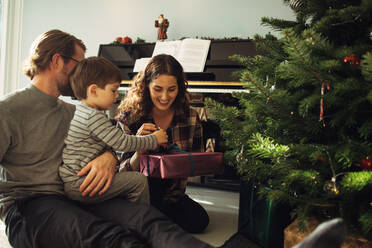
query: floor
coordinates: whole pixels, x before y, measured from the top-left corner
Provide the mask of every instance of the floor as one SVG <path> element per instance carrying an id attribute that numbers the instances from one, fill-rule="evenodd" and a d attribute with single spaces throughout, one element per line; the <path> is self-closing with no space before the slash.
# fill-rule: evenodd
<path id="1" fill-rule="evenodd" d="M 239 192 L 228 191 L 212 189 L 202 187 L 188 186 L 187 188 L 187 192 L 189 196 L 204 206 L 208 213 L 210 218 L 210 223 L 204 233 L 193 235 L 196 237 L 216 247 L 220 246 L 234 234 L 237 232 L 238 224 L 239 196 Z"/>
<path id="2" fill-rule="evenodd" d="M 11 248 L 11 247 L 8 242 L 5 232 L 5 226 L 3 222 L 1 220 L 0 223 L 0 248 Z"/>
<path id="3" fill-rule="evenodd" d="M 204 206 L 210 217 L 210 223 L 204 233 L 195 235 L 194 236 L 216 247 L 220 246 L 227 240 L 237 231 L 238 221 L 239 193 L 230 191 L 219 190 L 193 186 L 188 186 L 187 191 L 188 195 L 195 200 Z M 8 243 L 5 233 L 5 225 L 0 221 L 0 248 L 12 248 Z"/>

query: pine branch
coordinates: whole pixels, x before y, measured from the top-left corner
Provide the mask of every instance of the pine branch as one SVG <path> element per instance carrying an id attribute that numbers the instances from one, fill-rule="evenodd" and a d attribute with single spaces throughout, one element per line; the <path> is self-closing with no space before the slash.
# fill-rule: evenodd
<path id="1" fill-rule="evenodd" d="M 303 63 L 307 66 L 308 69 L 311 73 L 313 75 L 318 79 L 321 84 L 325 82 L 320 76 L 318 72 L 315 71 L 307 61 L 304 56 L 299 50 L 297 47 L 296 43 L 294 41 L 291 37 L 290 32 L 287 30 L 284 31 L 285 36 L 288 40 L 292 46 L 292 47 L 295 51 L 300 57 L 301 58 Z"/>

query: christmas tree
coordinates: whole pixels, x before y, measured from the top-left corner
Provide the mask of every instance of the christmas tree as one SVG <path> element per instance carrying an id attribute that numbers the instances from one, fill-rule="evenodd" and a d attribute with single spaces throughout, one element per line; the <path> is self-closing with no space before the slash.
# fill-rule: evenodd
<path id="1" fill-rule="evenodd" d="M 297 20 L 290 21 L 264 17 L 261 23 L 281 32 L 280 39 L 270 34 L 264 37 L 256 36 L 254 40 L 261 55 L 253 57 L 233 56 L 246 68 L 239 72 L 240 80 L 248 92 L 233 93 L 239 101 L 239 106 L 226 106 L 222 103 L 207 99 L 206 104 L 222 129 L 226 149 L 225 156 L 226 160 L 236 167 L 243 180 L 265 185 L 260 188 L 260 194 L 277 202 L 285 202 L 293 206 L 293 216 L 303 221 L 312 216 L 319 218 L 342 217 L 348 224 L 349 231 L 356 231 L 368 236 L 372 234 L 372 36 L 372 0 L 284 0 L 294 11 Z"/>

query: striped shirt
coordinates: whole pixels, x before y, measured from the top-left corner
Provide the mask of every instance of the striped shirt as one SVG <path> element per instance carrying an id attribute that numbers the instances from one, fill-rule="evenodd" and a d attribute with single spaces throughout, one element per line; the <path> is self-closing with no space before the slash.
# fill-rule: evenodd
<path id="1" fill-rule="evenodd" d="M 120 129 L 113 125 L 103 112 L 90 107 L 84 104 L 78 104 L 73 118 L 65 141 L 65 146 L 62 157 L 63 159 L 63 163 L 59 171 L 61 177 L 64 182 L 69 182 L 81 179 L 82 178 L 76 175 L 78 172 L 92 160 L 106 151 L 113 149 L 117 151 L 127 152 L 141 150 L 153 149 L 157 148 L 157 141 L 155 135 L 136 136 L 127 134 Z"/>

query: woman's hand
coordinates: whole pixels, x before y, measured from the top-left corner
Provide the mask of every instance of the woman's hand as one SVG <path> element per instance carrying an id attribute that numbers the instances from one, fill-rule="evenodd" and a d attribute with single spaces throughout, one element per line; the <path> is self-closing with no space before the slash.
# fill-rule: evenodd
<path id="1" fill-rule="evenodd" d="M 80 171 L 77 175 L 80 176 L 87 175 L 80 187 L 78 191 L 82 192 L 82 196 L 85 196 L 89 194 L 90 197 L 92 197 L 98 193 L 98 195 L 102 195 L 110 186 L 112 182 L 115 173 L 117 160 L 111 152 L 105 152 L 90 162 L 84 167 Z"/>

